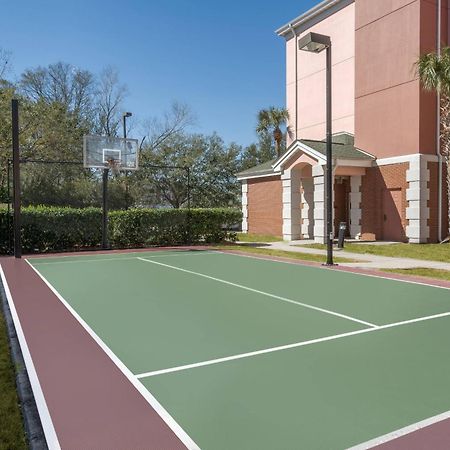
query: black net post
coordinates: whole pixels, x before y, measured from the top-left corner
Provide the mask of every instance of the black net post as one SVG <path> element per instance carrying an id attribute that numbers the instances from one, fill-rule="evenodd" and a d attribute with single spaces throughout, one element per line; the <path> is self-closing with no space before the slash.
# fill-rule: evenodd
<path id="1" fill-rule="evenodd" d="M 187 176 L 187 206 L 188 210 L 187 221 L 188 219 L 187 227 L 188 231 L 187 236 L 187 243 L 190 244 L 192 243 L 191 234 L 191 207 L 190 176 L 190 168 L 186 166 Z"/>
<path id="2" fill-rule="evenodd" d="M 7 163 L 7 220 L 8 240 L 8 244 L 7 253 L 10 254 L 13 247 L 12 231 L 11 222 L 11 166 L 12 160 L 8 158 Z"/>
<path id="3" fill-rule="evenodd" d="M 104 250 L 109 249 L 108 234 L 108 183 L 109 169 L 103 169 L 102 196 L 102 247 Z"/>
<path id="4" fill-rule="evenodd" d="M 13 161 L 13 197 L 14 219 L 14 256 L 17 258 L 21 258 L 22 253 L 21 240 L 21 206 L 20 183 L 20 165 L 19 142 L 19 118 L 18 99 L 12 99 L 12 139 Z"/>

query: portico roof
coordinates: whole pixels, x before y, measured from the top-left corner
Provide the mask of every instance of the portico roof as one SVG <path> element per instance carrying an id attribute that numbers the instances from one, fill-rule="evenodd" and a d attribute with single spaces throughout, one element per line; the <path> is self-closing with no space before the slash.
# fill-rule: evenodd
<path id="1" fill-rule="evenodd" d="M 288 163 L 298 154 L 302 152 L 316 160 L 318 165 L 324 165 L 326 162 L 326 141 L 313 140 L 307 139 L 295 140 L 284 153 L 279 158 L 271 160 L 243 171 L 236 175 L 239 180 L 280 175 Z M 353 135 L 346 133 L 339 133 L 333 136 L 332 152 L 334 165 L 348 165 L 366 167 L 371 167 L 374 156 L 355 147 Z"/>

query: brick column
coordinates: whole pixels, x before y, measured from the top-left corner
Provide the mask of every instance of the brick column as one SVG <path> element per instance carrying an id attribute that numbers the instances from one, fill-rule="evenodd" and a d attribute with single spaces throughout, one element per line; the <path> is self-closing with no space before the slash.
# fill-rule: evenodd
<path id="1" fill-rule="evenodd" d="M 312 172 L 314 183 L 314 241 L 322 244 L 326 242 L 326 215 L 325 192 L 325 176 L 324 167 L 317 165 L 312 167 Z"/>
<path id="2" fill-rule="evenodd" d="M 242 212 L 243 216 L 242 221 L 242 232 L 247 234 L 248 230 L 248 184 L 247 180 L 242 180 L 241 190 L 242 194 L 241 198 L 242 202 Z"/>
<path id="3" fill-rule="evenodd" d="M 355 238 L 359 234 L 361 233 L 361 217 L 362 219 L 361 209 L 362 193 L 361 195 L 362 176 L 351 176 L 350 179 L 351 188 L 350 195 L 350 234 L 351 238 Z"/>
<path id="4" fill-rule="evenodd" d="M 300 176 L 294 171 L 290 170 L 286 170 L 281 177 L 282 182 L 283 222 L 283 239 L 289 241 L 296 240 L 301 238 L 301 203 L 300 180 Z"/>
<path id="5" fill-rule="evenodd" d="M 406 231 L 406 235 L 410 243 L 423 243 L 427 242 L 430 235 L 428 223 L 429 215 L 429 209 L 428 205 L 429 195 L 428 183 L 430 179 L 428 167 L 428 160 L 425 155 L 417 154 L 410 160 L 410 167 L 406 174 L 406 180 L 409 184 L 406 194 L 408 205 L 406 212 L 406 217 L 409 221 Z"/>

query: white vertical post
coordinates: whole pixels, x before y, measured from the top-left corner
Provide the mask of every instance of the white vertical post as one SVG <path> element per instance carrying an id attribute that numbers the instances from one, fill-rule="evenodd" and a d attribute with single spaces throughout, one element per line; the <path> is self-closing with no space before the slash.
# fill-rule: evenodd
<path id="1" fill-rule="evenodd" d="M 362 176 L 351 176 L 350 179 L 351 188 L 350 195 L 350 234 L 351 238 L 355 238 L 362 231 L 361 226 L 361 220 L 362 216 L 361 209 L 362 193 L 361 195 Z"/>
<path id="2" fill-rule="evenodd" d="M 410 161 L 410 168 L 406 173 L 406 179 L 409 184 L 406 194 L 408 203 L 406 210 L 406 217 L 409 221 L 409 225 L 406 228 L 406 235 L 410 243 L 426 243 L 430 235 L 428 220 L 430 215 L 428 206 L 429 192 L 428 183 L 430 179 L 430 174 L 428 168 L 428 159 L 422 155 L 418 154 Z"/>
<path id="3" fill-rule="evenodd" d="M 326 213 L 325 190 L 325 174 L 324 167 L 320 165 L 317 165 L 312 167 L 312 171 L 314 186 L 314 238 L 315 242 L 324 244 L 326 241 L 326 229 L 325 225 L 326 221 Z"/>
<path id="4" fill-rule="evenodd" d="M 283 239 L 290 241 L 300 239 L 301 235 L 301 202 L 300 179 L 300 175 L 294 170 L 287 170 L 281 175 L 282 185 L 282 196 L 283 208 L 282 212 L 283 216 Z"/>
<path id="5" fill-rule="evenodd" d="M 248 184 L 247 180 L 242 180 L 241 190 L 242 194 L 241 198 L 242 200 L 242 216 L 243 214 L 242 223 L 242 232 L 244 233 L 248 233 Z"/>

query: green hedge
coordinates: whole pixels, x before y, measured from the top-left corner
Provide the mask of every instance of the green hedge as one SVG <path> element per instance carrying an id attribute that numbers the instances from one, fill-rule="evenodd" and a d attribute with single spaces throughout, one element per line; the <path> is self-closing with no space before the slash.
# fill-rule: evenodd
<path id="1" fill-rule="evenodd" d="M 125 211 L 111 211 L 109 215 L 109 240 L 113 248 L 128 248 L 158 245 L 173 245 L 221 242 L 226 239 L 235 239 L 235 233 L 229 229 L 241 220 L 241 211 L 234 209 L 216 208 L 214 209 L 151 209 L 133 209 Z M 102 214 L 99 208 L 71 208 L 39 206 L 22 208 L 22 243 L 24 252 L 47 252 L 99 247 L 101 243 L 101 234 Z M 0 209 L 0 252 L 5 254 L 10 246 L 9 239 L 12 220 L 5 209 Z"/>

